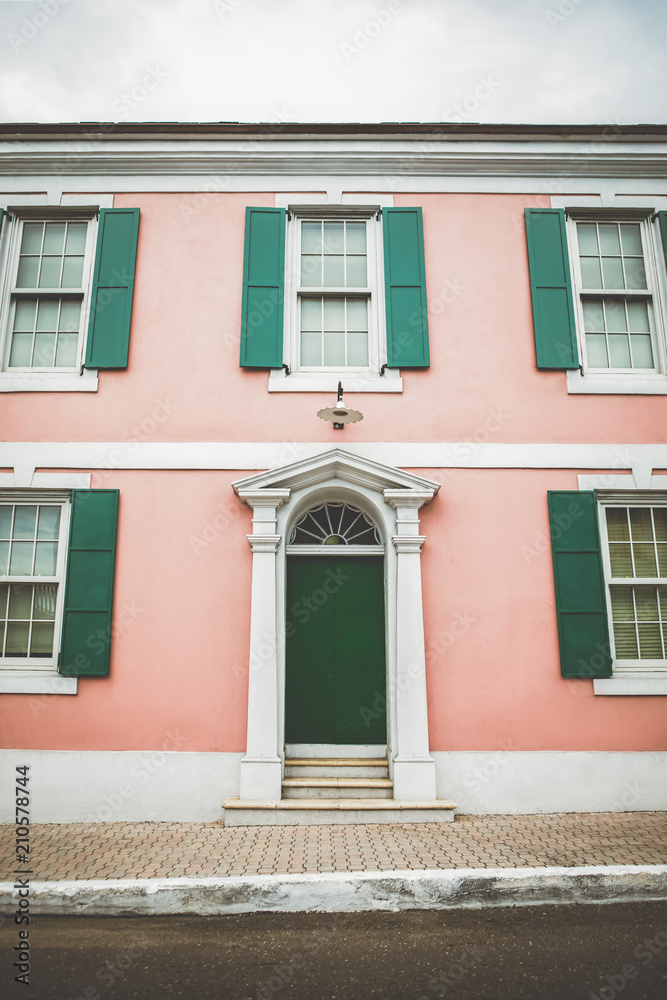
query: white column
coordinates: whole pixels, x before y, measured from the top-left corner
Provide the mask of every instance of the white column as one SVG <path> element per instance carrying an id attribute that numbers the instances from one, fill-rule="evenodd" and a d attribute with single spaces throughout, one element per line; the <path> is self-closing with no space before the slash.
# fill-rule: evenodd
<path id="1" fill-rule="evenodd" d="M 392 741 L 396 754 L 393 763 L 394 796 L 396 800 L 432 800 L 436 799 L 435 780 L 435 765 L 429 749 L 421 572 L 421 550 L 426 537 L 419 535 L 419 508 L 434 496 L 432 491 L 384 490 L 384 500 L 396 510 L 396 534 L 391 539 L 397 553 L 396 633 L 397 674 L 396 679 L 396 739 Z"/>
<path id="2" fill-rule="evenodd" d="M 253 800 L 281 800 L 282 760 L 278 734 L 278 682 L 277 649 L 278 643 L 276 577 L 276 554 L 282 538 L 277 533 L 277 509 L 290 498 L 290 489 L 271 490 L 239 491 L 239 497 L 253 508 L 253 533 L 247 536 L 252 550 L 252 581 L 250 643 L 248 685 L 248 712 L 246 753 L 241 762 L 240 798 Z"/>

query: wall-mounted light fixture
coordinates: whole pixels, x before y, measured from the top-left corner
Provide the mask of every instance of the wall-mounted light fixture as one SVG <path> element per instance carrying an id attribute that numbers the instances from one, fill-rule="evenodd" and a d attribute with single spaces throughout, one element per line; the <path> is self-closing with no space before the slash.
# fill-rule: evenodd
<path id="1" fill-rule="evenodd" d="M 333 422 L 333 429 L 343 429 L 346 423 L 350 423 L 357 422 L 363 419 L 363 415 L 360 411 L 349 408 L 344 404 L 342 383 L 338 382 L 338 396 L 336 405 L 319 410 L 317 416 L 321 419 Z"/>

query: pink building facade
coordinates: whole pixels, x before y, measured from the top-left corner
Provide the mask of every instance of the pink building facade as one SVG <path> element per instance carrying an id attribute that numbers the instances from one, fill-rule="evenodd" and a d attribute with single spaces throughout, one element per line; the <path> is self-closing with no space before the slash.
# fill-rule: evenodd
<path id="1" fill-rule="evenodd" d="M 375 810 L 329 813 L 354 819 L 451 818 L 454 813 L 487 813 L 666 809 L 667 805 L 667 443 L 667 132 L 664 127 L 368 126 L 43 126 L 0 128 L 2 436 L 0 447 L 0 727 L 5 790 L 17 765 L 30 765 L 34 822 L 149 820 L 302 821 L 320 790 L 289 791 L 290 760 L 388 760 Z M 338 382 L 361 420 L 336 428 L 317 411 L 335 405 Z M 373 768 L 353 764 L 339 772 L 356 795 Z M 14 815 L 5 791 L 2 821 Z"/>

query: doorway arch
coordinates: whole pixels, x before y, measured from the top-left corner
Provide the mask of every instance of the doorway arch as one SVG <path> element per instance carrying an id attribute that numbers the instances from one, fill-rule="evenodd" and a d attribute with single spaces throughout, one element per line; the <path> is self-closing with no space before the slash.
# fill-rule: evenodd
<path id="1" fill-rule="evenodd" d="M 298 461 L 238 481 L 232 485 L 239 498 L 252 508 L 252 534 L 247 536 L 252 553 L 247 741 L 240 772 L 241 799 L 280 800 L 285 741 L 285 698 L 287 571 L 290 532 L 308 510 L 327 501 L 344 501 L 362 509 L 376 525 L 384 546 L 387 747 L 395 800 L 435 800 L 435 765 L 429 750 L 421 570 L 421 550 L 426 538 L 419 533 L 419 509 L 436 495 L 440 484 L 339 448 L 330 448 Z M 338 541 L 331 549 L 344 548 Z"/>

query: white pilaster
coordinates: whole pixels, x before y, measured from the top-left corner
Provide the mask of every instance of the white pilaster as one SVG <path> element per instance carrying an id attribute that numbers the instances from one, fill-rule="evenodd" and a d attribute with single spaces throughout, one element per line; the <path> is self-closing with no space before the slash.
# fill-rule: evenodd
<path id="1" fill-rule="evenodd" d="M 396 737 L 393 743 L 395 751 L 393 766 L 394 798 L 398 800 L 430 800 L 436 798 L 435 765 L 429 751 L 421 572 L 421 550 L 426 537 L 419 535 L 419 508 L 434 496 L 432 491 L 406 490 L 384 490 L 384 500 L 396 510 L 397 534 L 391 538 L 397 553 L 396 616 Z"/>
<path id="2" fill-rule="evenodd" d="M 278 674 L 277 663 L 278 629 L 276 587 L 276 555 L 282 538 L 277 533 L 277 509 L 290 498 L 290 489 L 240 491 L 238 496 L 253 509 L 253 532 L 248 538 L 253 553 L 252 576 L 250 647 L 248 678 L 248 716 L 246 753 L 241 762 L 240 795 L 241 799 L 264 800 L 281 800 L 282 759 L 278 731 Z"/>

